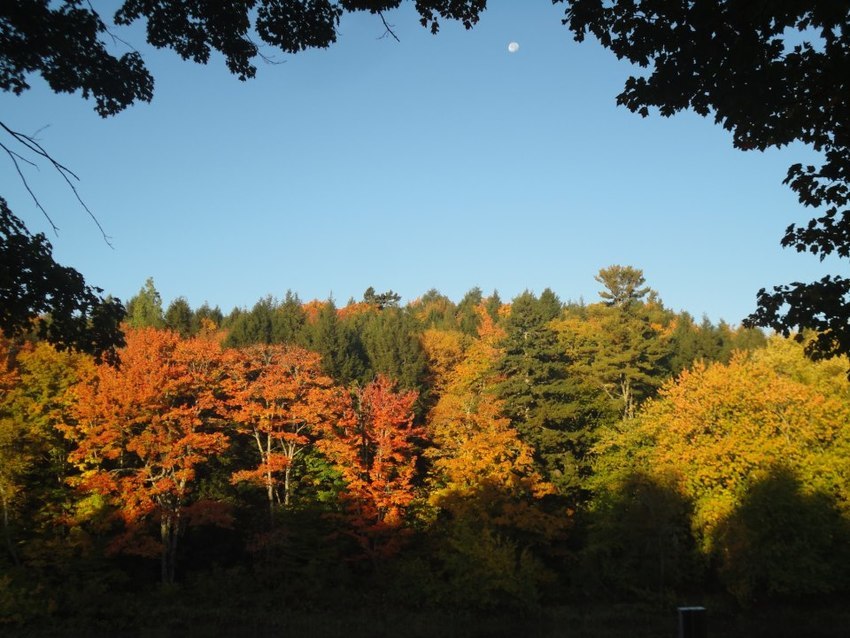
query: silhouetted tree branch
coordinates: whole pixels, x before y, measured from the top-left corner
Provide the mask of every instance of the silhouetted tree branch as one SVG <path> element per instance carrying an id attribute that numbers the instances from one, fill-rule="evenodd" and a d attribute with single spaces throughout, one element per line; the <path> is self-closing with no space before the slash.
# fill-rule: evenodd
<path id="1" fill-rule="evenodd" d="M 388 34 L 398 42 L 400 42 L 400 40 L 397 36 L 393 30 L 393 25 L 388 24 L 383 13 L 379 11 L 378 14 L 384 26 L 386 31 L 380 38 L 385 38 Z"/>
<path id="2" fill-rule="evenodd" d="M 11 138 L 39 157 L 47 161 L 63 179 L 71 190 L 78 202 L 88 214 L 98 228 L 105 242 L 112 248 L 111 242 L 100 222 L 83 200 L 72 180 L 80 181 L 77 175 L 47 152 L 34 136 L 27 135 L 11 129 L 0 120 L 0 129 L 4 130 Z M 38 208 L 45 216 L 55 232 L 59 230 L 31 188 L 18 163 L 19 159 L 34 167 L 39 167 L 36 163 L 25 158 L 18 153 L 11 150 L 4 144 L 0 143 L 0 145 L 9 155 L 22 182 Z"/>
<path id="3" fill-rule="evenodd" d="M 850 257 L 850 129 L 850 5 L 846 2 L 801 2 L 779 3 L 768 0 L 741 2 L 735 0 L 663 2 L 638 0 L 554 0 L 568 4 L 564 21 L 579 42 L 591 34 L 613 53 L 645 69 L 645 74 L 629 77 L 617 102 L 646 117 L 653 108 L 666 117 L 687 109 L 711 118 L 732 133 L 734 147 L 744 150 L 778 148 L 799 140 L 823 156 L 821 166 L 793 164 L 783 182 L 791 187 L 802 205 L 824 211 L 803 227 L 788 225 L 781 245 L 821 257 L 831 254 Z M 758 310 L 747 318 L 747 324 L 770 327 L 784 333 L 805 329 L 827 332 L 808 346 L 810 356 L 825 357 L 850 353 L 850 299 L 844 279 L 828 278 L 811 284 L 796 283 L 758 292 Z"/>

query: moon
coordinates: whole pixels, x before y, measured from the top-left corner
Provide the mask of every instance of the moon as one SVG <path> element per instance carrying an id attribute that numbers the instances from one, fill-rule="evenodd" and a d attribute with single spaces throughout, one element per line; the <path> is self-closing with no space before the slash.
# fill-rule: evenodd
<path id="1" fill-rule="evenodd" d="M 520 47 L 518 43 L 514 41 L 511 41 L 508 45 L 507 49 L 508 49 L 509 53 L 516 53 L 519 49 Z"/>

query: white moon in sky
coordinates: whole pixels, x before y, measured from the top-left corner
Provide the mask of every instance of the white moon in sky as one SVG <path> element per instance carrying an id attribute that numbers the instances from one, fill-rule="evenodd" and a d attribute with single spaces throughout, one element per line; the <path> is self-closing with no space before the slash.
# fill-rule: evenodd
<path id="1" fill-rule="evenodd" d="M 520 48 L 518 43 L 514 41 L 513 41 L 509 43 L 507 48 L 510 53 L 516 53 L 519 49 Z"/>

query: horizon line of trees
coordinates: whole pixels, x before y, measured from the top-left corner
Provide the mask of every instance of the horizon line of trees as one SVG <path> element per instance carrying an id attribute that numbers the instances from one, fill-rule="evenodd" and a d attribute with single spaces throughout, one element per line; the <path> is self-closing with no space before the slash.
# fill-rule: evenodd
<path id="1" fill-rule="evenodd" d="M 723 592 L 741 604 L 848 594 L 850 554 L 850 392 L 844 360 L 809 362 L 795 340 L 693 319 L 667 309 L 636 268 L 615 266 L 599 271 L 600 302 L 564 305 L 552 291 L 520 294 L 508 304 L 474 290 L 458 304 L 433 291 L 402 308 L 392 290 L 337 309 L 332 301 L 302 303 L 294 294 L 225 316 L 205 305 L 195 311 L 178 298 L 165 310 L 151 280 L 130 302 L 118 366 L 32 340 L 0 338 L 0 497 L 5 551 L 0 552 L 0 623 L 96 616 L 92 600 L 109 600 L 119 618 L 122 597 L 153 591 L 156 581 L 196 588 L 203 582 L 238 583 L 256 605 L 274 598 L 282 608 L 402 602 L 398 592 L 420 605 L 529 610 L 543 604 L 590 598 L 666 601 L 684 592 Z"/>

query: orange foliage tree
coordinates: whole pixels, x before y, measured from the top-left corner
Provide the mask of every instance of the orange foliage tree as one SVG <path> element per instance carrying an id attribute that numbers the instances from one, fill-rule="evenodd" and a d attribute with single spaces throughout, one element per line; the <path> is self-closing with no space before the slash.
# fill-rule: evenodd
<path id="1" fill-rule="evenodd" d="M 237 351 L 227 387 L 233 411 L 232 416 L 239 430 L 253 438 L 259 455 L 259 463 L 255 468 L 235 472 L 231 478 L 234 483 L 244 481 L 256 483 L 265 487 L 271 514 L 276 503 L 289 507 L 291 496 L 291 477 L 294 463 L 315 440 L 316 436 L 339 418 L 349 404 L 347 396 L 322 372 L 320 355 L 298 347 L 274 345 L 258 345 Z"/>
<path id="2" fill-rule="evenodd" d="M 407 509 L 414 499 L 414 478 L 417 460 L 415 439 L 423 435 L 422 427 L 414 425 L 413 407 L 417 399 L 416 391 L 399 392 L 390 379 L 379 375 L 375 380 L 354 392 L 354 411 L 350 416 L 337 422 L 320 442 L 321 448 L 342 475 L 346 483 L 346 490 L 341 496 L 352 533 L 368 556 L 375 559 L 391 555 L 399 549 L 404 530 L 403 525 Z"/>
<path id="3" fill-rule="evenodd" d="M 226 451 L 229 442 L 224 429 L 225 405 L 221 393 L 225 369 L 221 348 L 215 341 L 204 339 L 181 340 L 176 333 L 147 328 L 127 331 L 127 344 L 120 352 L 121 367 L 98 366 L 88 380 L 76 387 L 77 398 L 72 421 L 63 428 L 76 445 L 69 458 L 80 468 L 79 486 L 84 490 L 105 495 L 124 524 L 123 532 L 111 544 L 111 550 L 142 555 L 160 555 L 162 582 L 174 582 L 178 539 L 186 524 L 213 522 L 227 525 L 228 517 L 223 505 L 198 498 L 194 492 L 198 471 L 211 457 Z M 159 533 L 152 537 L 147 531 L 151 523 L 158 523 Z"/>

